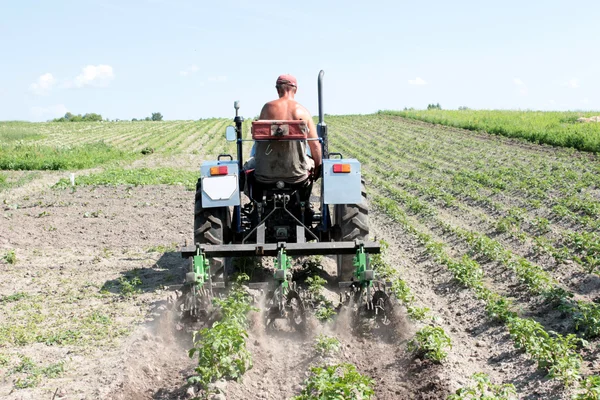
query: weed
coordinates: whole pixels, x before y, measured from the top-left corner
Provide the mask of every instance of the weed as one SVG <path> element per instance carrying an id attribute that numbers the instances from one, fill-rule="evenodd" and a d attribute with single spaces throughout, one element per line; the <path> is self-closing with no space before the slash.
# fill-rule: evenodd
<path id="1" fill-rule="evenodd" d="M 158 245 L 149 247 L 149 248 L 145 251 L 149 253 L 152 252 L 162 253 L 173 252 L 175 251 L 177 247 L 177 243 L 172 243 L 169 245 Z"/>
<path id="2" fill-rule="evenodd" d="M 311 368 L 311 375 L 305 382 L 305 387 L 299 396 L 295 396 L 292 400 L 332 399 L 359 400 L 368 400 L 374 395 L 373 384 L 373 380 L 359 373 L 354 365 L 346 363 L 320 367 L 315 367 Z"/>
<path id="3" fill-rule="evenodd" d="M 317 354 L 324 356 L 330 355 L 339 351 L 341 347 L 341 343 L 337 338 L 321 334 L 317 336 L 315 341 L 314 348 Z"/>
<path id="4" fill-rule="evenodd" d="M 422 356 L 435 362 L 440 363 L 447 357 L 446 349 L 452 347 L 450 338 L 441 327 L 425 326 L 416 333 L 415 338 L 408 343 L 408 347 L 409 351 L 413 351 Z"/>
<path id="5" fill-rule="evenodd" d="M 11 374 L 20 374 L 25 375 L 16 379 L 15 384 L 15 388 L 20 389 L 29 388 L 37 386 L 43 377 L 50 378 L 55 378 L 61 376 L 64 371 L 64 362 L 62 361 L 58 363 L 49 365 L 45 367 L 41 367 L 37 365 L 29 358 L 25 356 L 20 356 L 21 360 L 19 364 L 11 371 Z"/>
<path id="6" fill-rule="evenodd" d="M 128 278 L 123 276 L 118 278 L 118 281 L 120 285 L 120 291 L 123 296 L 128 297 L 141 293 L 141 289 L 139 287 L 142 283 L 140 278 L 138 276 L 134 276 L 128 279 Z"/>
<path id="7" fill-rule="evenodd" d="M 8 250 L 6 254 L 5 254 L 3 258 L 6 263 L 14 265 L 17 261 L 17 258 L 14 250 Z"/>
<path id="8" fill-rule="evenodd" d="M 2 303 L 6 303 L 15 302 L 28 297 L 28 294 L 24 292 L 18 292 L 11 295 L 4 296 L 0 297 L 0 304 Z"/>

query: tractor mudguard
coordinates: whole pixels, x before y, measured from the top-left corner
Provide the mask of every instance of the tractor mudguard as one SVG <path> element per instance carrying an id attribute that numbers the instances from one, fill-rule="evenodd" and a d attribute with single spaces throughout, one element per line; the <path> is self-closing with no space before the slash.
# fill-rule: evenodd
<path id="1" fill-rule="evenodd" d="M 359 204 L 362 202 L 361 189 L 361 166 L 359 161 L 355 159 L 323 159 L 323 195 L 325 204 Z"/>
<path id="2" fill-rule="evenodd" d="M 202 164 L 200 169 L 202 193 L 202 208 L 211 208 L 229 206 L 240 206 L 239 175 L 239 166 L 237 160 L 220 160 L 218 161 L 207 161 Z"/>

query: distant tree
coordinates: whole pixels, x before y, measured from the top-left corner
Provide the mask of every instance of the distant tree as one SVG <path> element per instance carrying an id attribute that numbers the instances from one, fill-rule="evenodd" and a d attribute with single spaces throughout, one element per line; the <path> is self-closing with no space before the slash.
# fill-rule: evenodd
<path id="1" fill-rule="evenodd" d="M 83 115 L 82 119 L 83 121 L 92 122 L 97 122 L 102 121 L 102 117 L 100 114 L 92 113 L 87 113 Z"/>
<path id="2" fill-rule="evenodd" d="M 159 112 L 154 112 L 153 114 L 152 112 L 151 120 L 154 121 L 162 121 L 163 117 L 163 115 Z"/>
<path id="3" fill-rule="evenodd" d="M 147 117 L 143 120 L 146 121 L 151 121 L 153 120 L 149 117 Z"/>
<path id="4" fill-rule="evenodd" d="M 461 106 L 457 109 L 463 111 L 470 110 L 470 108 L 466 106 Z"/>
<path id="5" fill-rule="evenodd" d="M 135 122 L 139 120 L 137 118 L 133 118 L 132 121 L 133 122 Z"/>
<path id="6" fill-rule="evenodd" d="M 431 110 L 435 109 L 440 110 L 442 109 L 440 104 L 438 103 L 436 104 L 428 104 L 427 109 L 427 110 Z"/>

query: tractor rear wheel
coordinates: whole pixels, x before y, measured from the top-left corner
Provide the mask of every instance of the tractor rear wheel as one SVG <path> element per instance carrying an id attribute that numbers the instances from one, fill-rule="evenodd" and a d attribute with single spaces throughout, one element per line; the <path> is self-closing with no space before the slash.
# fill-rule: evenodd
<path id="1" fill-rule="evenodd" d="M 194 243 L 216 245 L 220 245 L 229 243 L 231 239 L 231 216 L 229 207 L 203 208 L 202 201 L 202 196 L 201 179 L 199 179 L 196 186 L 194 220 Z M 230 264 L 231 259 L 215 258 L 210 258 L 211 274 L 214 277 L 222 274 L 222 280 L 226 283 L 226 266 Z"/>
<path id="2" fill-rule="evenodd" d="M 347 204 L 335 205 L 334 210 L 335 222 L 339 227 L 339 236 L 337 241 L 353 241 L 357 239 L 365 241 L 369 238 L 369 224 L 367 200 L 365 182 L 361 179 L 361 192 L 362 202 L 359 204 Z M 343 281 L 351 281 L 355 268 L 353 264 L 354 255 L 337 255 L 337 270 L 338 280 Z"/>

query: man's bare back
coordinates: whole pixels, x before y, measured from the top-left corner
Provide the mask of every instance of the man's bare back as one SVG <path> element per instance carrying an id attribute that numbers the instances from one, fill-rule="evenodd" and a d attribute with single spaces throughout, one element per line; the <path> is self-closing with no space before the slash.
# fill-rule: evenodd
<path id="1" fill-rule="evenodd" d="M 307 109 L 293 99 L 296 92 L 295 80 L 290 84 L 280 84 L 282 76 L 280 76 L 277 82 L 277 87 L 279 98 L 269 102 L 264 105 L 259 118 L 261 120 L 301 120 L 305 121 L 309 129 L 308 138 L 318 139 L 317 130 L 313 120 Z M 315 166 L 315 170 L 320 167 L 322 160 L 321 144 L 316 140 L 309 140 L 308 143 Z"/>

